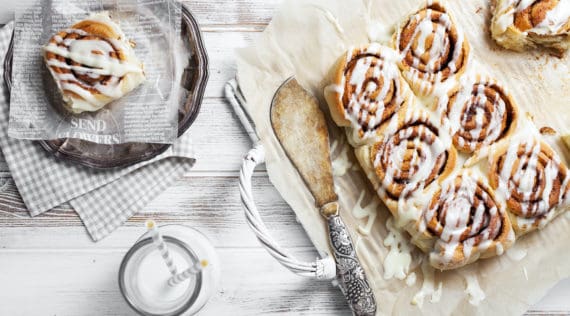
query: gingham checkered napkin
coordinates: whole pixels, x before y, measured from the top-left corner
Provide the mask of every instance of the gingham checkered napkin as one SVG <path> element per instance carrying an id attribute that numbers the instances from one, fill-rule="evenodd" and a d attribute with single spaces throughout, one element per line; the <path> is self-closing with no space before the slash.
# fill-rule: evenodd
<path id="1" fill-rule="evenodd" d="M 80 216 L 93 240 L 97 241 L 106 236 L 125 222 L 128 218 L 162 192 L 180 176 L 191 168 L 194 163 L 191 140 L 187 132 L 164 153 L 151 160 L 118 170 L 106 171 L 96 170 L 56 159 L 37 144 L 31 141 L 8 138 L 8 129 L 9 108 L 7 100 L 8 93 L 2 79 L 0 81 L 0 146 L 8 165 L 13 179 L 31 215 L 38 215 L 66 202 L 70 204 Z M 13 28 L 13 22 L 0 29 L 0 74 L 3 74 L 3 62 L 10 40 Z"/>

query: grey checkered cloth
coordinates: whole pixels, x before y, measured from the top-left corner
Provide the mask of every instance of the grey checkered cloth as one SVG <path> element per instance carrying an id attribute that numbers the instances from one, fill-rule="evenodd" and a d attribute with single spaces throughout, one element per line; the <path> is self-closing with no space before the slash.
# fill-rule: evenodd
<path id="1" fill-rule="evenodd" d="M 0 146 L 8 165 L 13 179 L 32 217 L 38 215 L 68 201 L 81 218 L 93 240 L 97 241 L 106 236 L 125 222 L 129 217 L 142 208 L 194 165 L 191 141 L 188 132 L 184 135 L 165 152 L 151 160 L 117 170 L 97 170 L 55 159 L 37 144 L 31 141 L 8 138 L 8 120 L 9 116 L 8 91 L 0 79 Z M 0 29 L 0 74 L 3 74 L 3 62 L 12 34 L 13 22 Z"/>

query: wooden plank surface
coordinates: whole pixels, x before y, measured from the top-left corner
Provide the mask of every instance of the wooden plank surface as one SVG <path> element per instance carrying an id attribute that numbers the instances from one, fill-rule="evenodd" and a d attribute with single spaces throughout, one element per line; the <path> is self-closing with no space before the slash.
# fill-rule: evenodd
<path id="1" fill-rule="evenodd" d="M 194 0 L 186 3 L 200 22 L 210 59 L 210 80 L 200 116 L 190 130 L 199 159 L 195 168 L 109 237 L 95 244 L 90 240 L 78 217 L 69 206 L 64 205 L 33 219 L 29 217 L 13 183 L 9 182 L 5 190 L 0 193 L 0 315 L 134 315 L 118 293 L 117 270 L 122 256 L 144 230 L 141 226 L 146 217 L 154 217 L 161 223 L 180 223 L 193 226 L 203 232 L 212 240 L 222 260 L 222 283 L 216 295 L 203 311 L 204 315 L 300 314 L 315 315 L 347 315 L 348 310 L 339 291 L 328 282 L 314 282 L 294 275 L 281 266 L 263 250 L 246 224 L 240 207 L 237 186 L 237 176 L 242 157 L 250 147 L 250 143 L 229 106 L 223 99 L 223 84 L 235 75 L 234 50 L 251 44 L 269 21 L 280 0 Z M 254 195 L 268 225 L 277 240 L 289 250 L 308 260 L 314 260 L 316 255 L 306 235 L 295 220 L 295 216 L 270 183 L 264 170 L 261 166 L 253 179 Z M 528 313 L 570 313 L 570 280 L 560 284 Z M 5 163 L 0 158 L 0 181 L 10 181 Z M 0 9 L 0 24 L 10 17 L 7 5 Z M 0 4 L 14 2 L 6 0 L 0 0 Z"/>

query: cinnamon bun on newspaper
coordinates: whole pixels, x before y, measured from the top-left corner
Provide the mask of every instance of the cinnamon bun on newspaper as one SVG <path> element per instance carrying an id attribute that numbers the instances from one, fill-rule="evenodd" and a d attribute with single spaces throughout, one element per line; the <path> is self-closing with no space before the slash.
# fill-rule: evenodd
<path id="1" fill-rule="evenodd" d="M 44 60 L 60 91 L 64 102 L 67 109 L 74 113 L 80 113 L 86 111 L 97 111 L 112 101 L 122 97 L 144 82 L 145 78 L 142 62 L 137 58 L 131 45 L 117 24 L 105 13 L 97 13 L 52 36 L 47 45 L 43 47 Z"/>
<path id="2" fill-rule="evenodd" d="M 505 197 L 515 231 L 519 234 L 523 234 L 538 228 L 542 228 L 556 216 L 569 208 L 569 203 L 570 194 L 568 169 L 549 145 L 536 139 L 523 137 L 519 139 L 503 144 L 490 157 L 489 177 L 492 188 Z"/>
<path id="3" fill-rule="evenodd" d="M 331 83 L 325 90 L 325 95 L 332 117 L 338 126 L 348 127 L 351 135 L 350 139 L 352 143 L 359 144 L 374 141 L 377 137 L 377 130 L 394 116 L 410 102 L 411 92 L 402 78 L 396 65 L 396 53 L 391 49 L 376 43 L 372 43 L 366 46 L 351 49 L 343 55 L 334 68 Z"/>
<path id="4" fill-rule="evenodd" d="M 436 85 L 452 78 L 456 78 L 465 72 L 468 65 L 470 46 L 464 35 L 458 28 L 445 7 L 438 1 L 428 0 L 426 6 L 409 16 L 401 25 L 394 37 L 394 47 L 401 55 L 399 66 L 404 76 L 416 94 L 421 95 L 427 95 L 431 93 Z"/>
<path id="5" fill-rule="evenodd" d="M 498 0 L 495 7 L 491 24 L 491 32 L 492 36 L 498 44 L 508 49 L 519 51 L 538 46 L 542 46 L 550 48 L 560 55 L 570 47 L 570 1 L 566 0 Z"/>

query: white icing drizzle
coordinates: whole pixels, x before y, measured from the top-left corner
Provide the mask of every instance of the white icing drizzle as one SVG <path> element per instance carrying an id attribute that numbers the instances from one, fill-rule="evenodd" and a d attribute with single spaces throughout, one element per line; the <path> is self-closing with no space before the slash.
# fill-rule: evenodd
<path id="1" fill-rule="evenodd" d="M 63 91 L 71 91 L 81 98 L 64 94 L 64 100 L 72 106 L 72 110 L 79 112 L 85 110 L 90 111 L 97 110 L 109 102 L 107 98 L 99 98 L 90 91 L 91 88 L 112 99 L 116 99 L 122 96 L 144 80 L 142 65 L 133 55 L 132 48 L 124 41 L 122 32 L 118 32 L 120 39 L 102 38 L 85 40 L 81 38 L 91 35 L 81 29 L 66 29 L 65 33 L 78 35 L 79 39 L 71 38 L 63 38 L 59 35 L 55 35 L 43 49 L 48 53 L 52 53 L 60 57 L 73 61 L 75 64 L 67 63 L 54 58 L 46 59 L 46 63 L 58 86 Z M 119 30 L 118 26 L 107 16 L 96 14 L 86 19 L 107 25 L 114 29 Z M 96 79 L 100 77 L 111 77 L 103 81 L 98 81 L 92 85 L 75 77 L 81 75 Z M 128 82 L 129 86 L 121 85 L 121 78 L 131 73 L 138 75 Z M 130 57 L 125 61 L 111 55 L 119 51 Z M 70 72 L 63 73 L 54 69 L 64 69 Z"/>
<path id="2" fill-rule="evenodd" d="M 345 37 L 345 32 L 338 19 L 332 12 L 320 6 L 314 5 L 309 5 L 312 7 L 322 13 L 326 20 L 331 23 L 335 30 L 341 37 Z"/>
<path id="3" fill-rule="evenodd" d="M 560 33 L 562 28 L 570 20 L 570 1 L 566 0 L 559 0 L 556 6 L 547 12 L 545 18 L 538 24 L 522 33 L 526 34 L 530 32 L 542 35 L 551 35 Z M 502 6 L 498 8 L 499 15 L 495 17 L 494 21 L 500 31 L 505 32 L 509 27 L 514 25 L 514 18 L 515 14 L 524 10 L 538 1 L 534 0 L 507 0 L 501 2 Z"/>
<path id="4" fill-rule="evenodd" d="M 499 140 L 508 129 L 510 124 L 514 124 L 514 121 L 509 121 L 507 115 L 513 105 L 509 103 L 503 88 L 499 86 L 497 82 L 488 78 L 474 78 L 470 75 L 462 78 L 459 89 L 451 95 L 444 93 L 439 96 L 439 100 L 437 112 L 446 122 L 450 128 L 450 133 L 456 136 L 458 146 L 472 152 L 480 147 L 489 145 Z M 492 94 L 492 99 L 485 93 L 489 90 Z"/>
<path id="5" fill-rule="evenodd" d="M 373 199 L 370 203 L 363 207 L 361 206 L 363 199 L 365 195 L 365 191 L 362 191 L 352 210 L 352 215 L 356 218 L 360 220 L 367 217 L 366 224 L 363 226 L 359 224 L 357 229 L 361 234 L 366 236 L 370 234 L 372 227 L 377 216 L 377 209 L 380 205 L 378 199 Z"/>
<path id="6" fill-rule="evenodd" d="M 520 211 L 524 218 L 530 218 L 529 225 L 534 221 L 533 217 L 541 216 L 551 211 L 550 199 L 553 192 L 553 185 L 559 175 L 559 171 L 561 166 L 561 162 L 557 155 L 546 161 L 538 161 L 541 154 L 541 146 L 547 146 L 536 140 L 521 137 L 516 140 L 512 141 L 503 157 L 503 164 L 500 170 L 498 191 L 507 199 L 522 197 L 520 204 Z M 568 186 L 569 177 L 567 173 L 561 184 L 560 189 L 563 190 Z M 555 206 L 562 203 L 565 195 L 561 192 L 558 196 L 558 200 Z M 542 182 L 544 186 L 537 190 L 535 185 Z M 519 148 L 523 148 L 523 152 L 519 153 Z M 541 165 L 540 171 L 538 168 L 539 162 Z"/>
<path id="7" fill-rule="evenodd" d="M 442 292 L 442 281 L 439 282 L 436 290 L 435 283 L 435 271 L 429 264 L 427 260 L 422 263 L 421 268 L 423 276 L 423 281 L 421 289 L 415 294 L 411 302 L 412 304 L 422 307 L 426 296 L 430 296 L 430 302 L 435 303 L 440 301 Z"/>
<path id="8" fill-rule="evenodd" d="M 415 272 L 412 272 L 407 276 L 405 281 L 407 286 L 412 286 L 416 283 L 417 277 Z"/>
<path id="9" fill-rule="evenodd" d="M 412 258 L 411 253 L 411 246 L 407 238 L 401 230 L 394 226 L 393 218 L 391 216 L 386 223 L 386 227 L 388 230 L 388 234 L 384 241 L 384 245 L 390 248 L 388 253 L 383 262 L 384 272 L 384 279 L 390 279 L 394 277 L 400 280 L 404 280 L 409 270 Z"/>
<path id="10" fill-rule="evenodd" d="M 332 160 L 333 176 L 339 177 L 345 175 L 350 169 L 354 167 L 353 162 L 349 158 L 348 153 L 349 155 L 349 148 L 351 147 L 345 145 L 341 145 L 342 147 L 340 153 Z M 335 140 L 332 145 L 331 151 L 335 151 L 339 143 Z"/>
<path id="11" fill-rule="evenodd" d="M 523 267 L 523 272 L 524 276 L 527 281 L 529 280 L 528 275 L 528 273 L 526 267 Z"/>
<path id="12" fill-rule="evenodd" d="M 466 172 L 459 177 L 447 179 L 442 185 L 438 201 L 433 207 L 427 208 L 424 217 L 425 223 L 436 222 L 435 227 L 431 224 L 431 233 L 435 233 L 438 237 L 436 249 L 430 254 L 430 260 L 438 265 L 459 264 L 454 261 L 458 247 L 462 252 L 463 257 L 462 262 L 467 261 L 472 255 L 477 255 L 495 245 L 496 255 L 501 255 L 505 249 L 498 239 L 505 228 L 502 221 L 506 215 L 497 202 L 480 183 L 482 179 Z M 426 225 L 421 225 L 419 230 L 427 230 Z M 509 241 L 514 241 L 514 236 L 508 236 Z"/>
<path id="13" fill-rule="evenodd" d="M 393 115 L 404 101 L 400 84 L 398 69 L 395 62 L 397 54 L 389 48 L 376 43 L 372 43 L 362 49 L 351 48 L 347 53 L 345 63 L 350 69 L 345 69 L 345 74 L 339 83 L 330 85 L 325 88 L 326 93 L 334 92 L 338 94 L 338 102 L 344 105 L 344 115 L 354 129 L 362 133 L 363 140 L 375 136 L 376 129 L 383 121 L 385 112 L 388 105 Z M 347 96 L 348 104 L 344 104 L 343 99 L 345 93 L 351 93 Z M 344 89 L 350 85 L 350 92 Z M 350 76 L 347 83 L 346 75 Z"/>
<path id="14" fill-rule="evenodd" d="M 381 181 L 382 185 L 377 192 L 382 198 L 387 198 L 387 191 L 396 183 L 395 179 L 406 178 L 406 184 L 399 184 L 404 186 L 399 198 L 399 214 L 401 209 L 402 213 L 408 210 L 408 205 L 405 200 L 413 191 L 423 191 L 426 181 L 437 166 L 438 160 L 451 146 L 451 138 L 445 133 L 439 134 L 437 129 L 427 113 L 410 108 L 406 110 L 402 126 L 397 119 L 391 121 L 384 133 L 386 140 L 376 155 L 372 165 L 377 169 L 380 165 L 384 173 Z M 402 169 L 403 165 L 409 165 L 408 171 L 405 175 Z M 418 136 L 412 137 L 416 128 Z M 443 164 L 448 163 L 444 160 Z"/>
<path id="15" fill-rule="evenodd" d="M 412 83 L 412 86 L 419 86 L 419 90 L 420 94 L 427 94 L 433 86 L 446 80 L 443 77 L 443 70 L 448 68 L 450 77 L 459 71 L 456 66 L 462 56 L 463 46 L 465 41 L 463 33 L 458 30 L 457 35 L 456 42 L 452 44 L 448 35 L 455 26 L 447 12 L 439 12 L 441 15 L 437 21 L 432 20 L 433 10 L 428 8 L 421 10 L 409 18 L 409 21 L 418 22 L 409 42 L 402 50 L 400 47 L 402 29 L 397 34 L 396 44 L 401 55 L 400 59 L 410 66 L 410 70 L 403 73 L 406 79 Z M 450 53 L 448 47 L 454 47 L 450 60 L 445 61 L 442 65 L 441 60 L 445 59 L 445 55 Z M 422 60 L 426 58 L 426 53 L 429 58 L 426 64 Z M 431 40 L 431 46 L 427 47 L 427 40 Z M 406 56 L 411 56 L 412 61 L 406 60 Z M 424 13 L 425 17 L 420 16 Z M 427 6 L 431 5 L 430 1 Z"/>
<path id="16" fill-rule="evenodd" d="M 478 281 L 477 277 L 475 273 L 465 273 L 464 278 L 466 283 L 466 287 L 465 292 L 469 297 L 469 303 L 476 306 L 480 304 L 486 297 L 485 293 L 481 288 Z"/>

